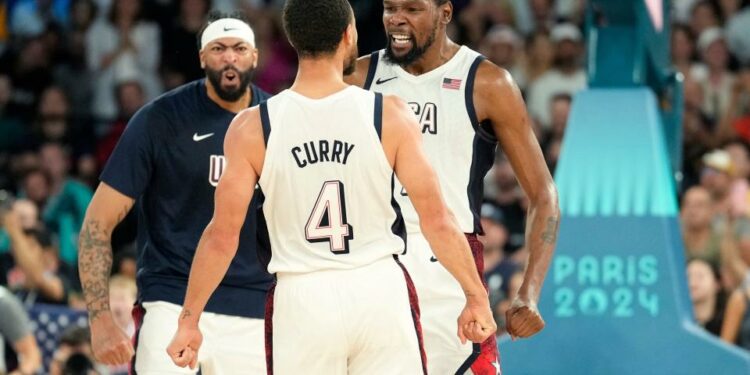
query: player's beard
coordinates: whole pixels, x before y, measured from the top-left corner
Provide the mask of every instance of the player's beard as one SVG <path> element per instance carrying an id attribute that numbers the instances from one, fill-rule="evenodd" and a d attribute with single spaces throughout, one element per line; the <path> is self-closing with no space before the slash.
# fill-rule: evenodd
<path id="1" fill-rule="evenodd" d="M 230 102 L 237 102 L 246 92 L 251 80 L 252 68 L 245 71 L 241 71 L 233 66 L 228 66 L 220 70 L 215 70 L 208 67 L 205 68 L 206 76 L 211 83 L 219 97 L 223 100 Z M 223 73 L 232 69 L 237 75 L 237 79 L 239 79 L 239 85 L 235 88 L 228 88 L 222 87 L 221 82 Z"/>
<path id="2" fill-rule="evenodd" d="M 385 56 L 386 62 L 399 65 L 400 66 L 405 67 L 420 59 L 434 42 L 436 37 L 438 26 L 436 22 L 432 30 L 432 33 L 422 45 L 416 45 L 416 38 L 412 35 L 412 40 L 414 41 L 414 45 L 404 56 L 396 56 L 391 49 L 391 37 L 387 35 L 387 45 L 385 51 Z"/>
<path id="3" fill-rule="evenodd" d="M 350 75 L 355 72 L 356 66 L 356 62 L 359 55 L 358 49 L 356 43 L 350 51 L 350 53 L 344 67 L 343 73 L 345 77 L 346 76 Z"/>

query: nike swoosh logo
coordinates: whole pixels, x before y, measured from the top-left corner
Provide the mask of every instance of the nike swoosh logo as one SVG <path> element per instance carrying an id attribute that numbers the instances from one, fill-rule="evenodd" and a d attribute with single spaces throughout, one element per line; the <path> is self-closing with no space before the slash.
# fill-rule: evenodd
<path id="1" fill-rule="evenodd" d="M 198 142 L 206 139 L 214 135 L 214 133 L 211 133 L 202 135 L 198 135 L 198 133 L 195 133 L 193 136 L 193 140 L 196 142 Z"/>
<path id="2" fill-rule="evenodd" d="M 379 85 L 395 79 L 399 77 L 390 77 L 392 78 L 385 79 L 379 78 L 376 80 L 376 84 L 378 84 Z"/>
<path id="3" fill-rule="evenodd" d="M 433 262 L 438 262 L 438 260 L 435 256 L 431 256 L 430 261 Z"/>
<path id="4" fill-rule="evenodd" d="M 224 27 L 223 30 L 225 32 L 234 30 L 238 30 L 235 28 L 230 28 Z"/>

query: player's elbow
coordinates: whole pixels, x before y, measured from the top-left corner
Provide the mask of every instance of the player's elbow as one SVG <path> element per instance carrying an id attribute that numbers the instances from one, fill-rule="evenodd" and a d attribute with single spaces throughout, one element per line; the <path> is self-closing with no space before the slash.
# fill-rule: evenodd
<path id="1" fill-rule="evenodd" d="M 422 232 L 426 234 L 429 238 L 429 234 L 439 234 L 448 233 L 456 229 L 456 226 L 451 213 L 446 207 L 437 211 L 432 214 L 420 217 L 420 224 Z"/>
<path id="2" fill-rule="evenodd" d="M 538 191 L 534 194 L 529 196 L 530 207 L 548 212 L 553 215 L 558 216 L 559 214 L 559 204 L 558 193 L 554 183 L 549 183 L 548 185 Z"/>
<path id="3" fill-rule="evenodd" d="M 206 229 L 204 233 L 205 241 L 208 249 L 213 256 L 222 257 L 234 257 L 239 243 L 239 231 L 231 228 L 219 228 L 212 223 Z"/>

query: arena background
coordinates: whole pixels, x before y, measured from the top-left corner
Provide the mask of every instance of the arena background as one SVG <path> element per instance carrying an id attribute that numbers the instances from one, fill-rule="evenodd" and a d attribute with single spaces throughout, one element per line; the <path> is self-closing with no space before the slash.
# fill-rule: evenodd
<path id="1" fill-rule="evenodd" d="M 452 40 L 470 46 L 510 72 L 523 92 L 537 137 L 558 185 L 563 216 L 558 247 L 539 305 L 548 327 L 535 338 L 510 342 L 503 331 L 503 314 L 518 287 L 527 255 L 524 245 L 525 198 L 501 152 L 486 180 L 483 214 L 486 273 L 499 330 L 503 371 L 507 374 L 750 374 L 750 183 L 750 4 L 739 0 L 453 0 L 455 12 L 449 31 Z M 253 82 L 273 94 L 289 86 L 296 70 L 296 57 L 279 26 L 281 0 L 0 0 L 0 190 L 0 211 L 16 210 L 34 246 L 22 254 L 5 231 L 0 233 L 0 284 L 20 298 L 32 320 L 37 341 L 44 355 L 46 372 L 75 352 L 88 356 L 85 312 L 76 271 L 77 235 L 98 175 L 131 116 L 150 99 L 185 82 L 201 78 L 195 37 L 209 9 L 245 11 L 256 34 L 260 58 Z M 121 326 L 133 332 L 129 312 L 135 297 L 135 218 L 131 214 L 115 233 L 112 305 Z M 381 0 L 351 0 L 357 20 L 362 55 L 384 47 Z M 27 287 L 27 280 L 40 277 L 61 281 L 65 290 L 63 297 Z M 17 363 L 7 342 L 4 351 L 8 371 Z M 124 369 L 99 367 L 100 373 L 122 373 Z"/>

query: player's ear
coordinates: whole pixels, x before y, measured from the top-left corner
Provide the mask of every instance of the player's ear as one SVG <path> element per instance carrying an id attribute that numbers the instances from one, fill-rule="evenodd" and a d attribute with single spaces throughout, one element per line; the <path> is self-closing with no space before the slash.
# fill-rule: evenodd
<path id="1" fill-rule="evenodd" d="M 205 53 L 203 49 L 202 48 L 199 52 L 199 56 L 200 64 L 201 68 L 204 69 L 206 68 L 205 57 Z"/>
<path id="2" fill-rule="evenodd" d="M 344 38 L 349 46 L 357 43 L 356 36 L 356 29 L 353 23 L 349 23 L 346 28 L 344 34 Z"/>
<path id="3" fill-rule="evenodd" d="M 444 24 L 446 25 L 450 23 L 452 19 L 453 13 L 453 6 L 451 1 L 447 1 L 445 4 L 441 5 L 439 10 L 440 16 L 440 21 Z"/>
<path id="4" fill-rule="evenodd" d="M 259 57 L 259 51 L 257 48 L 253 48 L 252 50 L 253 58 L 253 63 L 252 65 L 253 69 L 257 68 L 258 61 Z"/>

